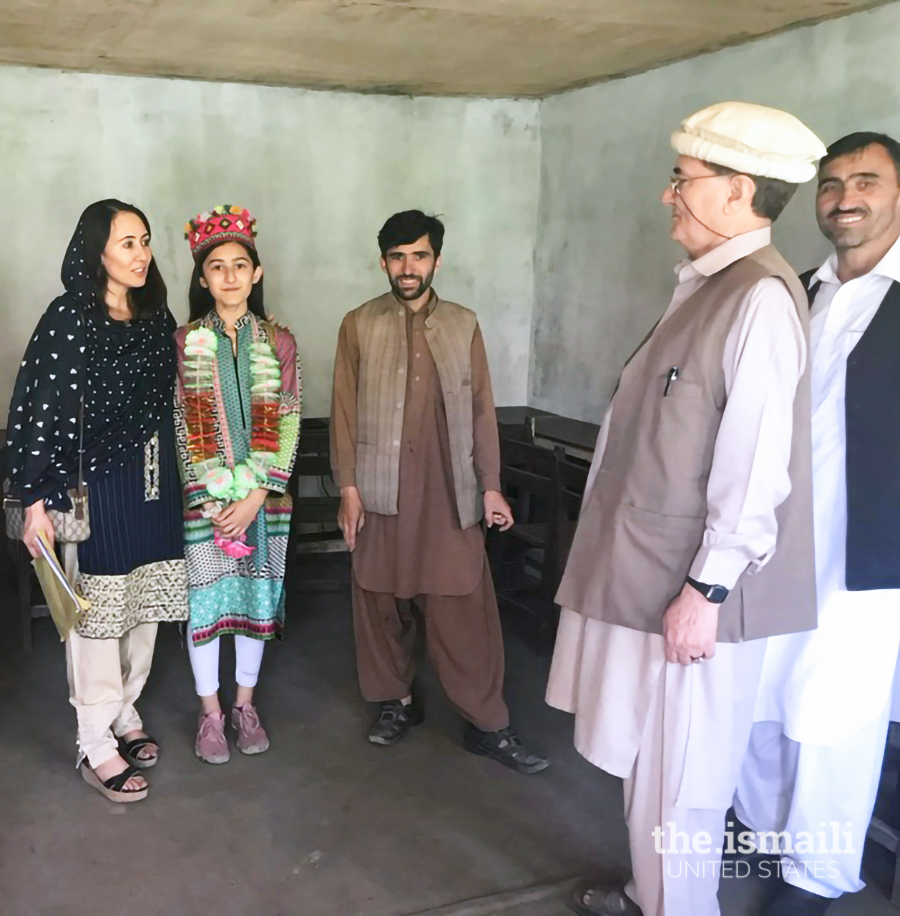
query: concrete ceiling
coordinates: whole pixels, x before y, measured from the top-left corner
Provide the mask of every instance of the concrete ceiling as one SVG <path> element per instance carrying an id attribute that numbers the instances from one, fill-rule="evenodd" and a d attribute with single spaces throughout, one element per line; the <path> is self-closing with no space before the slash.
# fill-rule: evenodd
<path id="1" fill-rule="evenodd" d="M 658 65 L 799 24 L 875 6 L 874 0 L 0 0 L 0 62 L 105 72 L 401 93 L 494 96 L 539 96 Z"/>

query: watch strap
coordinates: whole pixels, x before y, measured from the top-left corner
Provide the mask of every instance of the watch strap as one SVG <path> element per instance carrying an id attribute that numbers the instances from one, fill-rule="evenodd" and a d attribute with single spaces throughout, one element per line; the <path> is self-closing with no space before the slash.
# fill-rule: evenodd
<path id="1" fill-rule="evenodd" d="M 721 585 L 712 585 L 700 582 L 687 575 L 686 580 L 688 584 L 699 592 L 709 601 L 716 604 L 721 604 L 727 599 L 729 592 L 727 588 Z"/>

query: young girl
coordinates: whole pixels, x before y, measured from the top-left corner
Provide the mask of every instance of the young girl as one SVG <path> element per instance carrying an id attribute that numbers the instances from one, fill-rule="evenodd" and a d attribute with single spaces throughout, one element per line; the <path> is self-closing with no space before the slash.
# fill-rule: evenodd
<path id="1" fill-rule="evenodd" d="M 221 206 L 192 220 L 185 229 L 195 263 L 190 288 L 190 323 L 177 331 L 178 371 L 176 427 L 185 493 L 184 533 L 189 589 L 188 647 L 201 709 L 195 752 L 206 763 L 223 764 L 229 759 L 224 717 L 218 698 L 219 637 L 235 635 L 237 694 L 231 717 L 239 750 L 248 755 L 266 751 L 270 744 L 252 701 L 266 641 L 280 635 L 284 619 L 284 573 L 292 503 L 286 493 L 300 432 L 301 387 L 295 340 L 289 331 L 266 319 L 263 304 L 263 272 L 256 249 L 255 219 L 241 207 Z"/>

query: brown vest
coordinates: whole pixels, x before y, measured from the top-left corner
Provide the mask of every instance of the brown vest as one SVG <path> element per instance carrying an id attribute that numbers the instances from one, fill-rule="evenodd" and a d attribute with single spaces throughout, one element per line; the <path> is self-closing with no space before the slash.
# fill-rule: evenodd
<path id="1" fill-rule="evenodd" d="M 624 368 L 614 400 L 607 443 L 594 485 L 586 497 L 557 602 L 593 619 L 661 635 L 664 610 L 682 588 L 703 538 L 707 512 L 707 484 L 726 397 L 723 360 L 725 342 L 749 290 L 764 277 L 782 278 L 793 297 L 804 332 L 808 338 L 808 305 L 799 279 L 774 247 L 767 246 L 713 275 L 654 330 Z M 812 507 L 809 361 L 794 398 L 792 447 L 789 468 L 791 492 L 777 510 L 777 550 L 765 566 L 746 570 L 719 611 L 718 642 L 736 642 L 816 628 L 816 607 Z M 679 377 L 663 396 L 670 368 L 679 368 Z"/>
<path id="2" fill-rule="evenodd" d="M 361 499 L 367 510 L 381 515 L 397 515 L 398 509 L 400 448 L 406 390 L 407 345 L 406 310 L 390 293 L 362 305 L 357 311 L 357 326 L 360 350 L 357 433 L 356 480 Z M 445 404 L 456 498 L 461 527 L 465 529 L 478 523 L 484 513 L 473 462 L 473 417 L 471 351 L 477 320 L 475 313 L 453 302 L 440 300 L 425 321 L 425 337 L 437 368 Z"/>

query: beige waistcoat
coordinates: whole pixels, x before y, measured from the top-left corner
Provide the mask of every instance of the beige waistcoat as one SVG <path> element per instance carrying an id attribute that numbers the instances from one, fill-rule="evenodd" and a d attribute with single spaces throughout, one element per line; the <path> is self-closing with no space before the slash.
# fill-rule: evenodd
<path id="1" fill-rule="evenodd" d="M 400 449 L 402 433 L 408 358 L 405 307 L 390 293 L 362 305 L 357 311 L 357 326 L 360 350 L 357 427 L 356 482 L 363 503 L 368 511 L 384 515 L 397 515 L 398 509 Z M 475 313 L 453 302 L 440 300 L 425 321 L 425 336 L 437 368 L 446 410 L 455 492 L 461 526 L 464 530 L 479 522 L 483 513 L 473 461 L 473 419 L 471 351 L 477 320 Z"/>
<path id="2" fill-rule="evenodd" d="M 556 602 L 590 618 L 661 635 L 664 610 L 681 589 L 704 536 L 707 512 L 707 484 L 726 397 L 723 361 L 725 342 L 751 287 L 765 277 L 779 277 L 787 284 L 808 339 L 808 306 L 805 293 L 792 269 L 772 246 L 767 246 L 716 273 L 656 328 L 624 368 L 615 397 L 607 443 L 593 488 L 587 495 Z M 775 554 L 760 570 L 753 567 L 744 573 L 719 611 L 718 642 L 734 642 L 812 629 L 817 625 L 812 515 L 810 371 L 808 362 L 794 398 L 792 449 L 789 466 L 791 493 L 776 511 L 778 533 Z M 664 397 L 667 373 L 676 365 L 681 372 Z"/>

